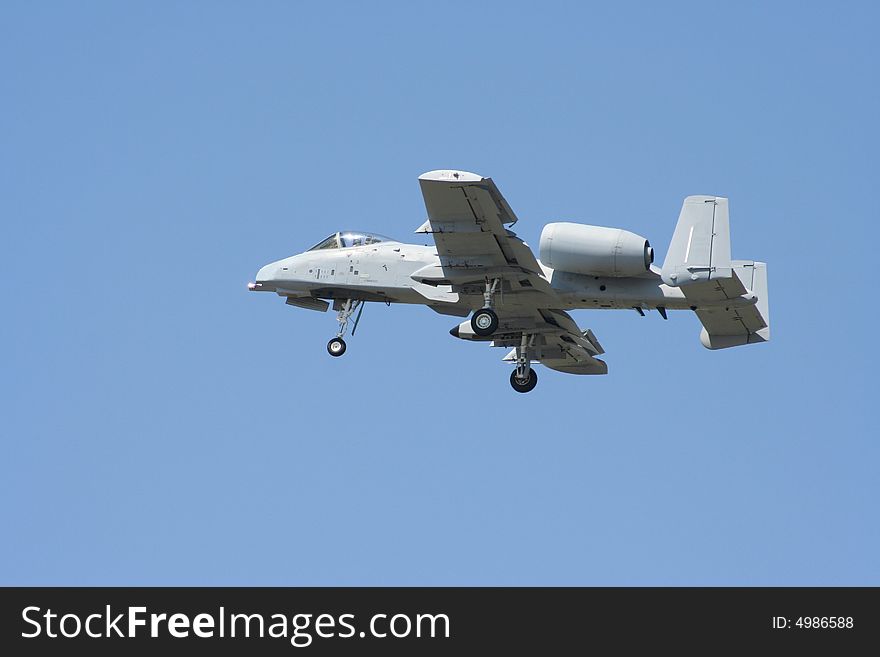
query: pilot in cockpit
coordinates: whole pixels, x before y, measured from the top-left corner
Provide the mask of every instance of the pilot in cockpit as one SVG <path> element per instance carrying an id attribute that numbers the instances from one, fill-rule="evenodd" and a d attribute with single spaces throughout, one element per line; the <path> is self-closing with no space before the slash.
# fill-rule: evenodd
<path id="1" fill-rule="evenodd" d="M 397 240 L 381 235 L 369 233 L 364 233 L 353 231 L 340 231 L 330 236 L 310 249 L 311 251 L 327 249 L 349 248 L 368 245 L 381 242 L 396 242 Z"/>

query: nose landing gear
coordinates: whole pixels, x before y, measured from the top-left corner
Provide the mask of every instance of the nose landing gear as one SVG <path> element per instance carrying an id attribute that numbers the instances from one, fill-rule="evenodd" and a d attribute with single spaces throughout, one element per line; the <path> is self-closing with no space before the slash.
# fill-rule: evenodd
<path id="1" fill-rule="evenodd" d="M 347 346 L 344 340 L 340 336 L 332 339 L 328 342 L 327 347 L 328 352 L 331 356 L 338 357 L 344 354 L 346 350 Z"/>
<path id="2" fill-rule="evenodd" d="M 337 317 L 337 321 L 339 324 L 339 329 L 336 337 L 330 340 L 327 345 L 327 350 L 330 355 L 334 357 L 342 356 L 345 352 L 347 347 L 346 343 L 343 338 L 347 330 L 349 320 L 354 313 L 358 311 L 351 334 L 354 335 L 363 310 L 364 301 L 347 299 L 347 300 L 339 300 L 334 302 L 334 310 L 338 310 Z"/>

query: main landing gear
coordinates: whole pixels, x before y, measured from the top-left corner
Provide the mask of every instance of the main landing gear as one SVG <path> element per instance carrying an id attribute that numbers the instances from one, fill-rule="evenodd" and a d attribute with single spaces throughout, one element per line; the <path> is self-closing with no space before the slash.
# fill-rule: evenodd
<path id="1" fill-rule="evenodd" d="M 530 369 L 527 379 L 522 380 L 518 377 L 516 371 L 511 372 L 510 381 L 512 388 L 520 393 L 526 393 L 534 389 L 537 384 L 537 374 L 534 370 Z"/>
<path id="2" fill-rule="evenodd" d="M 491 308 L 483 308 L 474 312 L 471 319 L 471 327 L 474 333 L 479 336 L 484 337 L 490 336 L 497 330 L 499 322 L 497 315 Z"/>
<path id="3" fill-rule="evenodd" d="M 511 373 L 510 382 L 513 389 L 520 393 L 527 393 L 536 387 L 538 378 L 537 374 L 531 367 L 531 358 L 529 352 L 530 348 L 534 346 L 534 336 L 530 336 L 523 334 L 521 338 L 521 342 L 520 346 L 516 348 L 516 365 L 515 370 Z"/>
<path id="4" fill-rule="evenodd" d="M 342 356 L 345 352 L 347 347 L 346 343 L 343 337 L 347 331 L 348 323 L 353 314 L 358 311 L 351 334 L 354 335 L 363 310 L 364 301 L 347 299 L 347 300 L 339 300 L 334 302 L 334 310 L 337 310 L 337 321 L 339 324 L 339 329 L 336 337 L 330 340 L 327 345 L 327 350 L 330 355 L 334 357 Z"/>
<path id="5" fill-rule="evenodd" d="M 493 309 L 494 296 L 500 284 L 500 279 L 487 280 L 484 295 L 484 307 L 474 312 L 471 319 L 471 328 L 476 335 L 483 337 L 487 337 L 493 334 L 497 329 L 499 324 L 499 320 L 497 315 Z"/>

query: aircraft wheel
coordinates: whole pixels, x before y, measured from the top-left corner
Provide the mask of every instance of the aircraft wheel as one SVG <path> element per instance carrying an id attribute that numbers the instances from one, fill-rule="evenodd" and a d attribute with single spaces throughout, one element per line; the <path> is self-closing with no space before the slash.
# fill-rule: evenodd
<path id="1" fill-rule="evenodd" d="M 499 321 L 495 312 L 487 307 L 474 312 L 471 319 L 471 327 L 474 333 L 479 336 L 484 337 L 492 335 L 498 327 Z"/>
<path id="2" fill-rule="evenodd" d="M 530 369 L 528 381 L 522 382 L 516 375 L 516 369 L 511 373 L 510 382 L 514 390 L 521 393 L 526 393 L 534 389 L 537 383 L 537 374 L 534 369 Z"/>
<path id="3" fill-rule="evenodd" d="M 337 337 L 337 338 L 332 339 L 328 342 L 327 347 L 328 352 L 331 356 L 338 357 L 344 354 L 346 350 L 346 345 L 345 341 L 341 338 Z"/>

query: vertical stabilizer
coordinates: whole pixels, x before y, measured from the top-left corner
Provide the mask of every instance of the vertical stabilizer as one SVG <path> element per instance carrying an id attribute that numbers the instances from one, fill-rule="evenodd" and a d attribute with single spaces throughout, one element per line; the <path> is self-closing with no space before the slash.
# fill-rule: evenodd
<path id="1" fill-rule="evenodd" d="M 722 278 L 730 278 L 732 273 L 728 204 L 728 198 L 712 196 L 689 196 L 684 201 L 672 240 L 660 274 L 666 284 L 677 287 Z"/>

